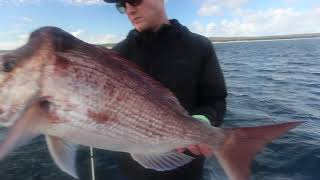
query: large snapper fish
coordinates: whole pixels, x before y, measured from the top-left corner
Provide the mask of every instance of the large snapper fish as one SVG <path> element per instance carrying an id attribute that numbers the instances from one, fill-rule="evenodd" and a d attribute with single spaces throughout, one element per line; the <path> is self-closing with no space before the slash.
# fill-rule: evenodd
<path id="1" fill-rule="evenodd" d="M 16 50 L 0 56 L 0 125 L 11 128 L 0 147 L 0 159 L 4 158 L 9 152 L 21 145 L 42 134 L 45 136 L 50 154 L 60 169 L 77 179 L 75 163 L 76 144 L 115 151 L 127 152 L 131 154 L 133 159 L 140 163 L 143 167 L 163 171 L 174 169 L 190 162 L 194 158 L 174 150 L 196 144 L 205 144 L 210 146 L 229 178 L 233 180 L 245 180 L 250 178 L 250 164 L 255 155 L 270 141 L 302 123 L 303 122 L 290 122 L 266 126 L 225 129 L 213 127 L 193 119 L 179 103 L 176 97 L 166 88 L 143 72 L 134 64 L 120 57 L 117 53 L 102 47 L 86 43 L 74 37 L 61 29 L 53 27 L 43 27 L 32 33 L 27 44 Z"/>

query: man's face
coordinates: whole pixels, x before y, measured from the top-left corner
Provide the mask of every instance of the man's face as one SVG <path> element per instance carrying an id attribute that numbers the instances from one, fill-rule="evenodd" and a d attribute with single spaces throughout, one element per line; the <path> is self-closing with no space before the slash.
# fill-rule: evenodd
<path id="1" fill-rule="evenodd" d="M 139 32 L 147 30 L 153 30 L 158 27 L 162 20 L 165 13 L 164 12 L 164 0 L 142 0 L 141 4 L 140 4 L 136 6 L 132 6 L 128 3 L 126 3 L 126 13 L 129 19 L 133 25 Z"/>

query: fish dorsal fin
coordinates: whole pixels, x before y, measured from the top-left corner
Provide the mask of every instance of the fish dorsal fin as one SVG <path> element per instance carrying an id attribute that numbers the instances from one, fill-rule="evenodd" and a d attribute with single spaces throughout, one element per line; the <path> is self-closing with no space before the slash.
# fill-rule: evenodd
<path id="1" fill-rule="evenodd" d="M 166 152 L 168 153 L 158 154 L 131 154 L 132 158 L 139 163 L 144 167 L 149 169 L 153 169 L 159 171 L 164 171 L 171 170 L 184 165 L 192 161 L 193 157 L 180 153 L 176 152 Z"/>
<path id="2" fill-rule="evenodd" d="M 76 153 L 77 148 L 75 145 L 68 143 L 61 139 L 57 137 L 46 135 L 46 140 L 49 151 L 54 161 L 58 166 L 61 170 L 67 173 L 73 177 L 77 179 L 78 179 L 78 177 L 76 171 L 75 163 Z"/>

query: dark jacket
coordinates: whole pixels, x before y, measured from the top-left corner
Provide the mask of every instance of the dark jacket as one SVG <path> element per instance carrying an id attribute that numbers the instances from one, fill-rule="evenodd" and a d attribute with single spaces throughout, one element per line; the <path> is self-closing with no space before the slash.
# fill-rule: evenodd
<path id="1" fill-rule="evenodd" d="M 183 26 L 176 20 L 172 20 L 170 25 L 164 25 L 157 32 L 153 33 L 148 32 L 140 33 L 135 30 L 131 31 L 126 39 L 115 46 L 114 50 L 118 51 L 121 55 L 137 64 L 146 72 L 169 88 L 177 97 L 183 106 L 187 109 L 190 114 L 202 114 L 207 116 L 210 120 L 212 124 L 217 126 L 221 124 L 226 107 L 225 99 L 227 95 L 224 79 L 214 50 L 212 44 L 207 38 L 190 32 L 187 28 Z M 196 158 L 192 162 L 171 171 L 160 172 L 153 170 L 144 168 L 138 163 L 132 159 L 129 153 L 109 152 L 95 149 L 95 160 L 97 165 L 96 172 L 97 179 L 110 179 L 111 177 L 106 175 L 110 170 L 114 174 L 113 178 L 121 180 L 200 180 L 203 172 L 204 156 L 195 156 L 189 152 L 186 153 Z M 80 158 L 87 159 L 84 155 L 89 153 L 85 152 L 78 156 L 79 160 L 83 164 L 77 163 L 79 172 L 81 179 L 87 179 L 91 177 L 88 171 L 90 162 L 81 160 Z M 110 164 L 114 164 L 111 168 Z"/>
<path id="2" fill-rule="evenodd" d="M 126 39 L 115 46 L 113 49 L 118 52 L 123 56 L 139 65 L 143 70 L 159 81 L 173 92 L 181 103 L 191 115 L 196 114 L 202 114 L 209 118 L 213 125 L 218 126 L 222 123 L 226 108 L 226 99 L 227 93 L 224 78 L 212 44 L 207 38 L 191 32 L 187 28 L 183 26 L 176 20 L 171 20 L 171 25 L 164 25 L 156 32 L 139 32 L 135 30 L 130 31 Z"/>
<path id="3" fill-rule="evenodd" d="M 171 20 L 171 25 L 164 25 L 156 32 L 139 32 L 135 30 L 130 31 L 126 39 L 112 48 L 126 58 L 134 62 L 146 72 L 159 81 L 173 92 L 181 103 L 191 115 L 196 114 L 201 114 L 207 116 L 213 125 L 218 126 L 222 123 L 226 108 L 226 103 L 225 99 L 227 95 L 226 88 L 223 75 L 220 67 L 212 44 L 207 38 L 193 33 L 183 26 L 176 20 Z M 202 175 L 204 160 L 203 156 L 195 156 L 187 152 L 196 158 L 192 162 L 171 171 L 160 172 L 153 170 L 144 168 L 132 159 L 129 154 L 123 153 L 118 156 L 121 179 L 128 180 L 200 180 Z"/>

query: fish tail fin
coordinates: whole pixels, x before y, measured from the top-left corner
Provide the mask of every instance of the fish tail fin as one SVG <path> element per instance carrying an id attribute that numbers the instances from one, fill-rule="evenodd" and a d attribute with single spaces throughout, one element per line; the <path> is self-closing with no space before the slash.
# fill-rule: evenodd
<path id="1" fill-rule="evenodd" d="M 225 137 L 217 149 L 215 149 L 215 155 L 226 173 L 230 179 L 235 180 L 248 180 L 250 175 L 250 166 L 251 162 L 254 157 L 267 143 L 299 125 L 304 122 L 299 121 L 297 122 L 290 122 L 279 124 L 263 126 L 239 128 L 225 129 L 224 130 Z"/>

